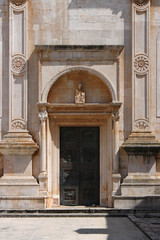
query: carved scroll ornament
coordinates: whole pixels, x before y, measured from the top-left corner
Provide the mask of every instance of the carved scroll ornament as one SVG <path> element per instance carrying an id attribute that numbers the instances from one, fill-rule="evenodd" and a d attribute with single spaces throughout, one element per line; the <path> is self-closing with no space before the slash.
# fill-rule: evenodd
<path id="1" fill-rule="evenodd" d="M 139 54 L 135 57 L 134 64 L 135 71 L 141 74 L 142 74 L 146 73 L 149 69 L 149 58 L 144 54 Z"/>

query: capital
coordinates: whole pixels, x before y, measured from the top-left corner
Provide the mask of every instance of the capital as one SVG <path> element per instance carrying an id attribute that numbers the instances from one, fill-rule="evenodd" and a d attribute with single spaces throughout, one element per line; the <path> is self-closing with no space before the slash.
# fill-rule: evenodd
<path id="1" fill-rule="evenodd" d="M 45 109 L 44 111 L 39 112 L 39 116 L 41 123 L 44 123 L 48 118 L 48 113 Z"/>
<path id="2" fill-rule="evenodd" d="M 120 118 L 119 112 L 115 112 L 113 113 L 112 114 L 112 118 L 113 122 L 118 122 Z"/>

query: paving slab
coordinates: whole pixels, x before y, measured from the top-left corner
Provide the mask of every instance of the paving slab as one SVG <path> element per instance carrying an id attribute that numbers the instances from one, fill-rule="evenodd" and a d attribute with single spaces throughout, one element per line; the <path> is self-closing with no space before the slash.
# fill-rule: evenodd
<path id="1" fill-rule="evenodd" d="M 73 218 L 74 217 L 66 218 L 63 217 L 59 218 L 0 218 L 0 239 L 3 240 L 49 240 L 53 239 L 58 240 L 116 240 L 148 240 L 149 238 L 131 221 L 126 217 L 91 217 L 83 218 L 85 217 Z"/>

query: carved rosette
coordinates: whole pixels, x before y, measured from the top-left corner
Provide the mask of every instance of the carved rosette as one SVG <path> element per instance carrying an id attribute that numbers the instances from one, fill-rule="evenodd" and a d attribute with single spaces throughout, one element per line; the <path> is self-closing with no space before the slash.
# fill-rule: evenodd
<path id="1" fill-rule="evenodd" d="M 13 121 L 11 125 L 11 129 L 14 130 L 24 130 L 25 128 L 25 122 L 24 121 L 20 119 L 17 119 Z"/>
<path id="2" fill-rule="evenodd" d="M 135 124 L 135 126 L 137 129 L 138 130 L 145 130 L 149 129 L 149 125 L 147 121 L 142 119 L 143 120 L 137 120 Z"/>
<path id="3" fill-rule="evenodd" d="M 136 5 L 137 6 L 141 8 L 145 7 L 148 3 L 150 1 L 148 0 L 133 0 L 133 1 Z"/>
<path id="4" fill-rule="evenodd" d="M 39 116 L 41 123 L 44 123 L 48 118 L 48 112 L 46 110 L 44 111 L 39 112 Z"/>
<path id="5" fill-rule="evenodd" d="M 135 57 L 134 64 L 134 69 L 137 73 L 142 74 L 143 74 L 149 71 L 149 67 L 150 63 L 149 62 L 149 58 L 144 54 L 139 54 Z"/>
<path id="6" fill-rule="evenodd" d="M 12 70 L 13 73 L 17 75 L 21 74 L 25 71 L 26 61 L 24 56 L 20 54 L 12 56 L 11 64 Z"/>
<path id="7" fill-rule="evenodd" d="M 11 0 L 12 7 L 18 9 L 20 9 L 24 7 L 26 2 L 26 0 Z"/>

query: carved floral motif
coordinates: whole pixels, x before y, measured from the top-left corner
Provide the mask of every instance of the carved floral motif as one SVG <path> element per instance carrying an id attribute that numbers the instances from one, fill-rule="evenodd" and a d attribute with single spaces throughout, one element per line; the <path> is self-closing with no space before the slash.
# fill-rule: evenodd
<path id="1" fill-rule="evenodd" d="M 136 128 L 140 130 L 144 130 L 148 128 L 149 128 L 149 126 L 147 122 L 143 120 L 138 121 L 135 125 L 136 127 Z"/>
<path id="2" fill-rule="evenodd" d="M 150 0 L 134 0 L 134 2 L 137 6 L 142 7 L 146 5 L 149 1 Z"/>
<path id="3" fill-rule="evenodd" d="M 149 69 L 149 59 L 146 55 L 142 54 L 138 54 L 135 58 L 134 65 L 135 71 L 139 73 L 146 73 Z"/>
<path id="4" fill-rule="evenodd" d="M 13 122 L 11 126 L 11 129 L 14 130 L 24 130 L 25 128 L 25 123 L 19 120 L 17 120 Z"/>
<path id="5" fill-rule="evenodd" d="M 25 0 L 11 0 L 13 6 L 16 7 L 23 7 L 25 4 Z"/>
<path id="6" fill-rule="evenodd" d="M 19 74 L 23 72 L 24 72 L 25 68 L 25 60 L 24 56 L 20 55 L 16 55 L 12 57 L 11 65 L 12 67 L 12 71 L 17 74 Z"/>
<path id="7" fill-rule="evenodd" d="M 48 112 L 46 110 L 44 111 L 39 112 L 39 116 L 41 123 L 45 122 L 47 120 L 48 116 Z"/>

